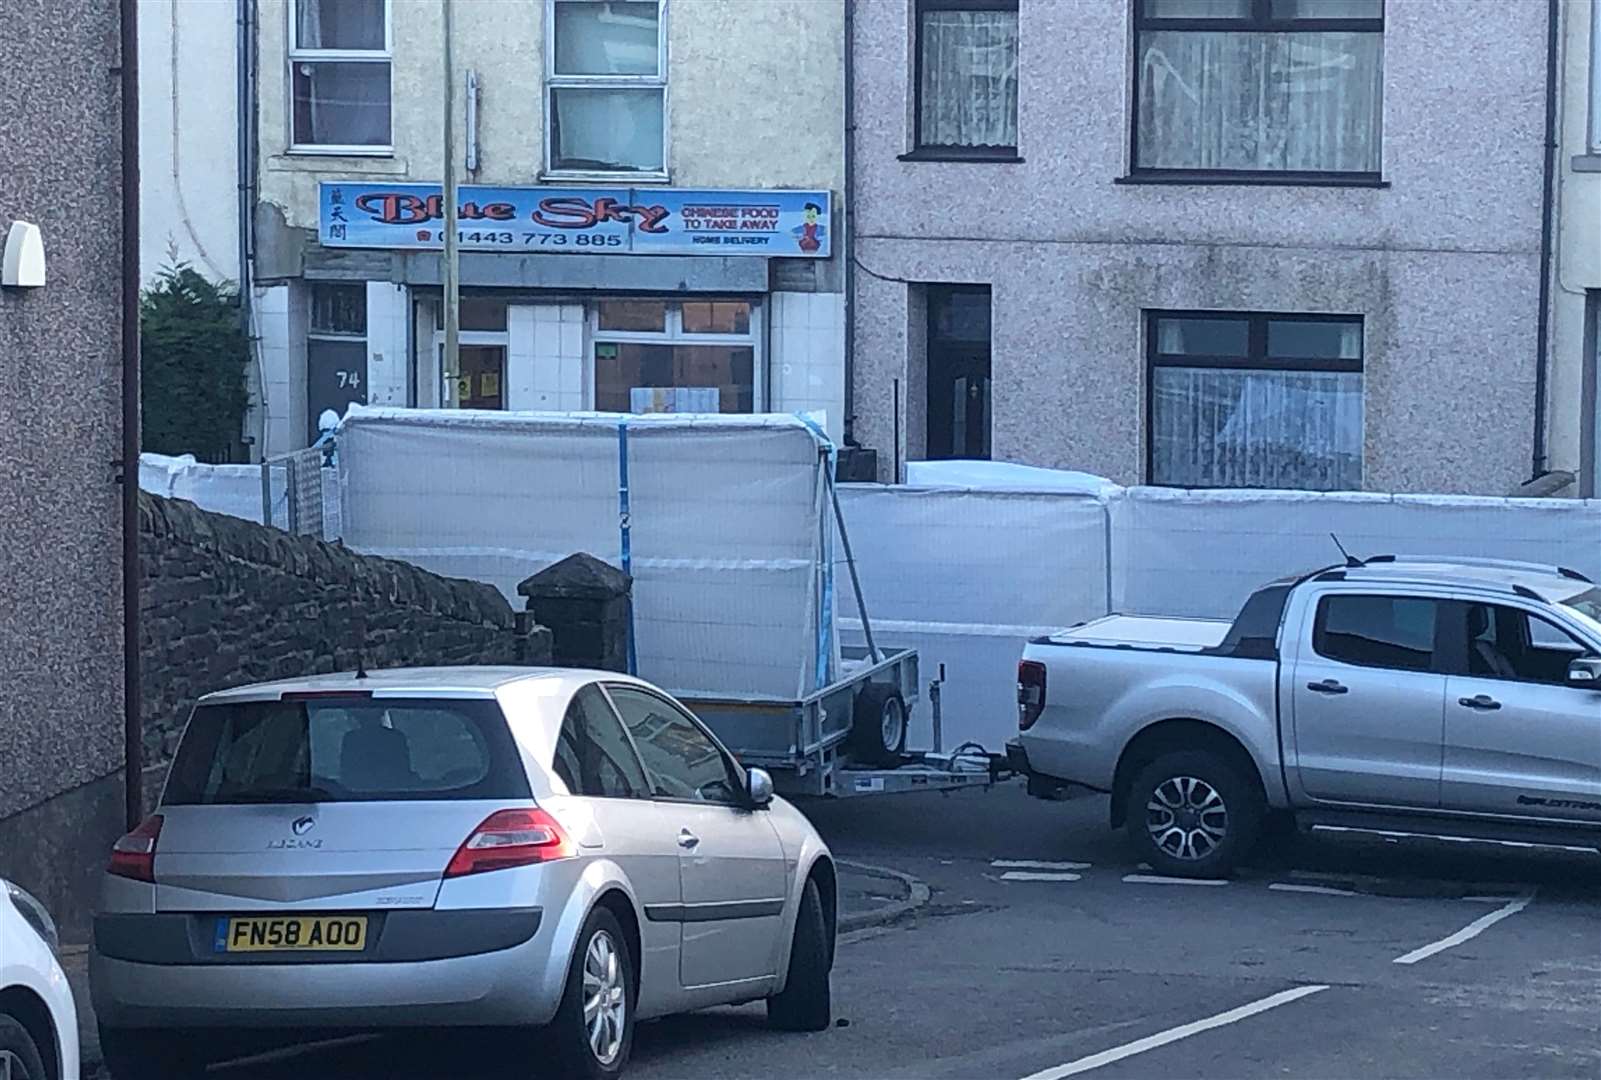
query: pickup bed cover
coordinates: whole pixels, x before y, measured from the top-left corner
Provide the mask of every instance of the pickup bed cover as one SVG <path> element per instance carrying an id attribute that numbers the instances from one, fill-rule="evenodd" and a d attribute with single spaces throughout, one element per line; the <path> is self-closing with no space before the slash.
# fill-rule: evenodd
<path id="1" fill-rule="evenodd" d="M 1160 648 L 1196 652 L 1216 647 L 1221 644 L 1231 625 L 1228 620 L 1217 620 L 1126 615 L 1110 615 L 1079 626 L 1052 634 L 1047 640 L 1052 644 L 1067 645 L 1124 646 L 1145 649 Z"/>

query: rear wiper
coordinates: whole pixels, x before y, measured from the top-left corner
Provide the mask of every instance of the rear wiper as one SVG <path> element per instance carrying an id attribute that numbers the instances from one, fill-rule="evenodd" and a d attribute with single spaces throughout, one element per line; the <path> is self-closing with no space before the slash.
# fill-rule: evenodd
<path id="1" fill-rule="evenodd" d="M 321 787 L 308 787 L 301 788 L 245 789 L 226 794 L 228 798 L 238 802 L 261 803 L 306 803 L 328 801 L 334 798 L 331 792 Z"/>

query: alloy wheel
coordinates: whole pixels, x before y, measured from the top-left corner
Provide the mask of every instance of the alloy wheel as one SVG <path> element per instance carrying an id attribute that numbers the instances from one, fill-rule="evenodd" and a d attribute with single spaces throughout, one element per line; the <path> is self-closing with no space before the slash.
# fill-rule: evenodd
<path id="1" fill-rule="evenodd" d="M 1188 776 L 1177 776 L 1165 780 L 1154 789 L 1146 807 L 1146 827 L 1153 842 L 1159 850 L 1176 859 L 1187 861 L 1199 861 L 1213 854 L 1226 838 L 1228 830 L 1228 810 L 1222 795 L 1206 781 Z"/>
<path id="2" fill-rule="evenodd" d="M 0 1080 L 43 1080 L 43 1078 L 35 1078 L 31 1076 L 22 1060 L 15 1054 L 8 1050 L 0 1050 Z"/>
<path id="3" fill-rule="evenodd" d="M 599 930 L 591 938 L 586 950 L 583 967 L 584 1018 L 591 1051 L 599 1063 L 608 1066 L 616 1062 L 622 1051 L 628 1004 L 628 997 L 623 964 L 615 941 L 607 931 Z"/>

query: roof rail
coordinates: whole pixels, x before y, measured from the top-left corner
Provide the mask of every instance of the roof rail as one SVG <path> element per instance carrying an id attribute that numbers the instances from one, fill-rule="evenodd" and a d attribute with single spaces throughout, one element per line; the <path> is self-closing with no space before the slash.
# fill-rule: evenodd
<path id="1" fill-rule="evenodd" d="M 1482 557 L 1435 555 L 1387 555 L 1369 557 L 1363 564 L 1427 563 L 1541 572 L 1589 583 L 1590 579 L 1577 571 L 1553 564 L 1530 561 Z"/>

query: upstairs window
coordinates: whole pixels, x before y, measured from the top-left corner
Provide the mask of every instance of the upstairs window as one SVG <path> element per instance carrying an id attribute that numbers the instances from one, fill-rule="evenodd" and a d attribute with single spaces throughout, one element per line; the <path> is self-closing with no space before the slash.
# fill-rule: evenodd
<path id="1" fill-rule="evenodd" d="M 638 176 L 660 178 L 666 177 L 665 120 L 667 84 L 665 34 L 665 0 L 547 0 L 546 172 L 561 176 Z"/>
<path id="2" fill-rule="evenodd" d="M 1242 178 L 1378 180 L 1381 162 L 1383 71 L 1383 0 L 1136 0 L 1135 122 L 1133 160 L 1135 174 L 1180 179 L 1197 174 L 1234 174 Z"/>
<path id="3" fill-rule="evenodd" d="M 1152 484 L 1196 488 L 1219 487 L 1318 490 L 1361 490 L 1363 468 L 1363 324 L 1360 316 L 1245 314 L 1213 312 L 1156 312 L 1149 315 L 1149 477 Z"/>
<path id="4" fill-rule="evenodd" d="M 918 155 L 933 157 L 1016 157 L 1018 138 L 1018 89 L 1019 21 L 1017 0 L 916 0 L 916 146 Z"/>
<path id="5" fill-rule="evenodd" d="M 388 0 L 290 0 L 289 57 L 291 72 L 291 149 L 297 151 L 362 153 L 387 152 L 391 146 L 391 44 Z"/>

